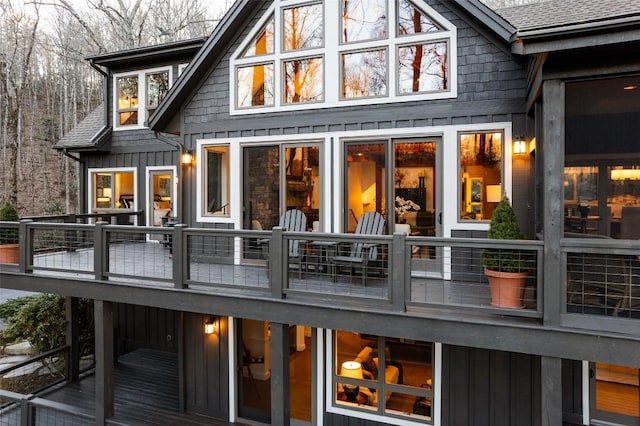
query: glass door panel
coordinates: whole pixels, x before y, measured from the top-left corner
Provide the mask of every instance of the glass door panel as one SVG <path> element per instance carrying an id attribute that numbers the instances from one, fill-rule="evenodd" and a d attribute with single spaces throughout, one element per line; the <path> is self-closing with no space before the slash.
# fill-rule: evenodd
<path id="1" fill-rule="evenodd" d="M 279 203 L 280 197 L 279 172 L 279 146 L 260 146 L 244 148 L 244 188 L 243 195 L 244 219 L 243 224 L 245 229 L 260 229 L 269 230 L 278 224 L 280 213 Z"/>
<path id="2" fill-rule="evenodd" d="M 312 146 L 289 146 L 284 148 L 284 157 L 282 162 L 285 170 L 285 193 L 284 210 L 297 209 L 302 211 L 307 216 L 307 228 L 311 229 L 314 222 L 319 220 L 320 203 L 319 166 L 319 146 L 316 145 Z"/>
<path id="3" fill-rule="evenodd" d="M 387 143 L 372 142 L 370 143 L 347 143 L 346 148 L 346 174 L 345 178 L 346 198 L 346 216 L 343 227 L 345 232 L 355 232 L 358 219 L 365 213 L 372 211 L 376 211 L 387 217 L 387 193 L 386 186 L 387 176 L 386 151 Z"/>
<path id="4" fill-rule="evenodd" d="M 269 424 L 271 416 L 271 402 L 270 371 L 271 361 L 269 323 L 267 322 L 245 319 L 236 319 L 237 335 L 237 362 L 239 366 L 238 370 L 238 414 L 241 418 Z"/>
<path id="5" fill-rule="evenodd" d="M 437 221 L 438 210 L 437 183 L 438 179 L 437 156 L 438 143 L 433 139 L 416 139 L 412 140 L 394 140 L 394 180 L 395 230 L 405 232 L 409 235 L 414 236 L 432 237 L 441 235 Z M 412 271 L 423 273 L 441 273 L 442 248 L 422 246 L 413 246 L 411 250 L 412 264 Z"/>

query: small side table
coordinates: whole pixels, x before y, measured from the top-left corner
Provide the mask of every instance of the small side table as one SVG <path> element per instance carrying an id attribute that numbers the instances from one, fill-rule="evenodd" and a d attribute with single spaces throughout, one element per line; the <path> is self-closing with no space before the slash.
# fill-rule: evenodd
<path id="1" fill-rule="evenodd" d="M 347 398 L 346 394 L 343 392 L 338 392 L 337 395 L 337 400 L 342 401 L 356 403 L 362 405 L 368 405 L 369 401 L 368 397 L 365 393 L 361 392 L 358 393 L 355 401 L 349 401 Z"/>
<path id="2" fill-rule="evenodd" d="M 333 276 L 333 263 L 332 259 L 335 254 L 338 242 L 332 241 L 311 241 L 310 244 L 312 251 L 318 251 L 318 262 L 317 269 L 320 270 L 324 264 L 326 267 L 326 271 Z"/>

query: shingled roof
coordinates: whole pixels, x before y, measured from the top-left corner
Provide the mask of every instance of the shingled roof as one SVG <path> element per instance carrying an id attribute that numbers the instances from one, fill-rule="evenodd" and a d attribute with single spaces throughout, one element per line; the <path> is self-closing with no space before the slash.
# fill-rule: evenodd
<path id="1" fill-rule="evenodd" d="M 105 107 L 104 103 L 97 107 L 75 127 L 54 145 L 54 149 L 72 150 L 96 148 L 104 141 L 105 134 L 108 130 L 105 124 Z"/>
<path id="2" fill-rule="evenodd" d="M 556 28 L 584 24 L 596 24 L 603 21 L 633 17 L 637 19 L 640 14 L 640 0 L 545 0 L 524 5 L 497 9 L 494 10 L 517 28 L 519 32 Z"/>

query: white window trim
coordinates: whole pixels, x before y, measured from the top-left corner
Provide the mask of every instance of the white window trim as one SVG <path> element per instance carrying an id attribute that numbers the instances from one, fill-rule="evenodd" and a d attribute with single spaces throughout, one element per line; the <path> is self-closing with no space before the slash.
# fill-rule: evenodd
<path id="1" fill-rule="evenodd" d="M 155 73 L 164 71 L 168 71 L 169 88 L 171 88 L 173 81 L 173 72 L 172 67 L 164 67 L 160 67 L 121 73 L 113 74 L 112 78 L 113 114 L 113 131 L 119 131 L 139 129 L 143 129 L 147 128 L 146 123 L 148 119 L 147 115 L 146 94 L 146 74 Z M 123 77 L 131 77 L 135 75 L 138 79 L 138 104 L 137 108 L 138 116 L 138 125 L 120 125 L 118 115 L 118 88 L 117 79 Z"/>
<path id="2" fill-rule="evenodd" d="M 234 204 L 234 192 L 241 192 L 232 190 L 240 187 L 239 173 L 231 167 L 234 164 L 241 164 L 240 153 L 238 149 L 234 149 L 232 144 L 223 140 L 209 139 L 197 140 L 197 150 L 195 154 L 196 168 L 196 183 L 197 195 L 196 199 L 197 217 L 197 222 L 222 223 L 236 223 L 234 214 L 241 202 Z M 228 203 L 230 215 L 215 216 L 211 214 L 204 214 L 205 209 L 204 202 L 206 198 L 206 190 L 204 176 L 205 167 L 206 151 L 210 147 L 223 147 L 228 148 L 228 192 Z M 234 170 L 236 175 L 236 179 L 234 179 Z M 241 223 L 238 219 L 237 224 Z M 242 219 L 240 214 L 239 219 Z"/>
<path id="3" fill-rule="evenodd" d="M 503 155 L 503 192 L 512 200 L 512 122 L 494 122 L 490 123 L 388 129 L 358 130 L 343 132 L 332 132 L 308 134 L 282 135 L 197 140 L 196 157 L 202 158 L 203 146 L 228 144 L 230 148 L 230 186 L 231 190 L 230 199 L 231 216 L 227 217 L 202 216 L 202 168 L 201 161 L 196 161 L 197 173 L 196 177 L 198 222 L 221 223 L 235 223 L 238 228 L 242 220 L 241 210 L 242 204 L 240 191 L 234 189 L 241 188 L 241 158 L 241 146 L 252 144 L 265 144 L 298 142 L 303 143 L 315 140 L 323 140 L 322 181 L 321 205 L 325 206 L 327 212 L 322 217 L 321 229 L 331 232 L 341 229 L 342 213 L 344 200 L 341 191 L 333 191 L 338 185 L 342 185 L 342 161 L 344 140 L 371 138 L 408 138 L 438 136 L 442 138 L 442 164 L 458 164 L 458 133 L 494 131 L 502 131 L 504 136 Z M 442 194 L 442 237 L 450 237 L 453 230 L 489 230 L 489 221 L 458 221 L 458 190 L 453 193 Z M 457 188 L 459 171 L 456 167 L 443 167 L 440 191 L 444 188 Z"/>
<path id="4" fill-rule="evenodd" d="M 145 169 L 145 186 L 147 193 L 145 204 L 147 219 L 152 218 L 152 206 L 150 201 L 152 188 L 150 188 L 150 176 L 152 171 L 170 171 L 173 182 L 172 195 L 173 195 L 171 207 L 171 216 L 176 217 L 177 200 L 176 199 L 178 191 L 178 181 L 177 168 L 174 164 L 169 166 L 147 166 Z"/>
<path id="5" fill-rule="evenodd" d="M 419 9 L 443 27 L 443 31 L 402 36 L 396 35 L 396 13 L 388 13 L 388 38 L 384 40 L 376 40 L 346 44 L 339 43 L 338 33 L 333 26 L 328 32 L 326 22 L 339 15 L 339 1 L 324 1 L 325 38 L 323 47 L 291 52 L 280 52 L 281 34 L 281 7 L 309 4 L 308 1 L 275 0 L 233 53 L 229 62 L 229 115 L 243 115 L 270 112 L 340 107 L 455 98 L 457 97 L 457 31 L 456 27 L 422 0 L 411 0 Z M 448 91 L 430 92 L 414 94 L 397 94 L 398 89 L 396 56 L 398 47 L 418 43 L 422 44 L 445 40 L 448 44 Z M 339 57 L 342 52 L 359 50 L 383 46 L 387 51 L 387 96 L 340 100 L 340 88 L 339 79 L 327 78 L 327 70 L 339 70 Z M 323 82 L 324 102 L 282 104 L 283 92 L 282 63 L 286 58 L 323 57 L 324 69 Z M 236 108 L 237 86 L 237 67 L 243 65 L 273 63 L 274 67 L 274 105 L 243 108 Z M 242 54 L 272 16 L 274 17 L 274 53 L 242 58 Z"/>
<path id="6" fill-rule="evenodd" d="M 95 210 L 93 207 L 93 197 L 95 190 L 92 175 L 98 173 L 126 173 L 133 172 L 133 193 L 134 201 L 133 205 L 129 210 L 138 211 L 138 189 L 137 168 L 131 167 L 127 167 L 125 168 L 91 168 L 87 170 L 88 183 L 87 212 L 91 213 Z M 134 223 L 137 224 L 137 216 Z"/>
<path id="7" fill-rule="evenodd" d="M 358 410 L 353 410 L 334 405 L 335 391 L 332 385 L 333 381 L 334 362 L 333 357 L 333 336 L 334 330 L 326 329 L 324 333 L 317 333 L 324 335 L 325 349 L 324 354 L 324 365 L 325 373 L 324 382 L 319 378 L 317 392 L 320 398 L 324 395 L 324 404 L 326 404 L 326 412 L 357 418 L 401 426 L 408 425 L 425 425 L 423 418 L 412 421 L 410 414 L 402 418 L 398 417 L 392 417 L 374 413 Z M 432 371 L 434 385 L 432 389 L 433 393 L 431 423 L 433 426 L 441 426 L 442 366 L 442 344 L 437 342 L 433 342 L 434 348 L 434 353 Z M 320 363 L 323 357 L 318 357 Z"/>

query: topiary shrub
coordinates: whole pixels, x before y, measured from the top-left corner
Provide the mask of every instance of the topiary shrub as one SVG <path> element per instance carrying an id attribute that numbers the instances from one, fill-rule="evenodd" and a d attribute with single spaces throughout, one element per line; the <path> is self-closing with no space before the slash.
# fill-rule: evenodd
<path id="1" fill-rule="evenodd" d="M 19 221 L 19 215 L 17 210 L 13 204 L 7 201 L 1 209 L 0 207 L 0 221 Z M 17 244 L 19 240 L 19 229 L 12 229 L 6 228 L 4 229 L 0 229 L 0 244 Z"/>
<path id="2" fill-rule="evenodd" d="M 510 203 L 508 197 L 504 196 L 495 209 L 487 236 L 489 239 L 512 240 L 525 238 L 520 229 L 515 212 Z M 521 252 L 516 250 L 496 249 L 484 249 L 482 255 L 483 266 L 489 270 L 503 272 L 522 272 L 526 270 L 526 261 Z"/>

